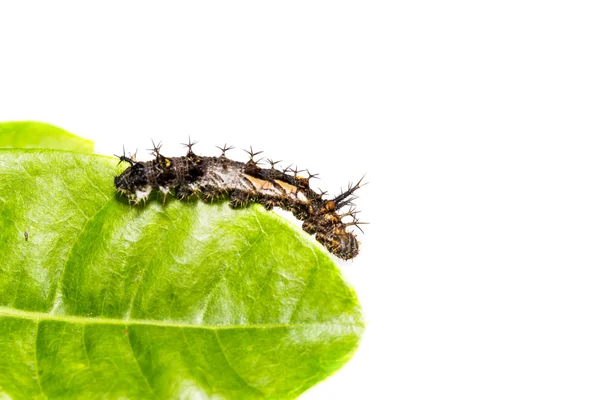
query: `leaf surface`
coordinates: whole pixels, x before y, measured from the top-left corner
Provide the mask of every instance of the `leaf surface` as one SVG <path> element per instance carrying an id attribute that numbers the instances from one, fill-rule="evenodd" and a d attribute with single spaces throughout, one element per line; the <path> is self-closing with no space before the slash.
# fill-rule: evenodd
<path id="1" fill-rule="evenodd" d="M 50 124 L 30 121 L 12 122 L 0 123 L 0 148 L 38 148 L 66 150 L 89 154 L 94 153 L 94 145 L 92 141 L 82 138 Z"/>
<path id="2" fill-rule="evenodd" d="M 312 238 L 277 215 L 259 206 L 234 211 L 225 204 L 211 204 L 152 199 L 145 207 L 133 208 L 115 194 L 113 179 L 121 169 L 114 158 L 48 150 L 22 150 L 0 149 L 0 392 L 15 399 L 74 398 L 176 398 L 209 397 L 233 399 L 292 399 L 342 366 L 357 348 L 363 325 L 360 306 L 353 290 L 347 285 L 330 256 Z"/>

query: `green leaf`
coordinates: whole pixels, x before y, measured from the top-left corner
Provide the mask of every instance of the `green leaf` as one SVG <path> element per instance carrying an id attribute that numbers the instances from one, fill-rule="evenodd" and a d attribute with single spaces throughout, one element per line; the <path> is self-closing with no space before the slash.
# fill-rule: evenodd
<path id="1" fill-rule="evenodd" d="M 48 150 L 6 150 L 0 152 L 0 393 L 18 399 L 67 398 L 183 398 L 215 395 L 230 399 L 292 399 L 341 367 L 356 351 L 363 328 L 361 310 L 354 291 L 346 283 L 329 255 L 308 235 L 274 213 L 257 206 L 234 211 L 225 204 L 208 205 L 200 202 L 181 202 L 173 199 L 149 201 L 145 207 L 133 208 L 115 194 L 113 178 L 121 169 L 114 158 Z"/>
<path id="2" fill-rule="evenodd" d="M 0 123 L 0 148 L 42 148 L 49 149 L 66 150 L 89 154 L 94 153 L 94 145 L 92 141 L 84 139 L 52 125 L 44 123 L 28 121 L 22 121 L 20 122 L 12 122 Z"/>

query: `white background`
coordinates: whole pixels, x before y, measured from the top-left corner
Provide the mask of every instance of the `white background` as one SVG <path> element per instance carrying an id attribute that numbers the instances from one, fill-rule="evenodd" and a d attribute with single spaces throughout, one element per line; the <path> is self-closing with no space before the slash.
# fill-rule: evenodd
<path id="1" fill-rule="evenodd" d="M 188 135 L 199 141 L 198 150 L 206 155 L 219 154 L 215 147 L 226 142 L 238 146 L 229 156 L 242 160 L 249 144 L 270 156 L 322 174 L 318 186 L 332 193 L 366 173 L 369 184 L 362 189 L 357 204 L 367 225 L 358 259 L 340 265 L 361 299 L 369 325 L 358 353 L 339 373 L 307 392 L 301 399 L 600 399 L 600 151 L 598 147 L 600 92 L 600 14 L 592 1 L 485 1 L 333 2 L 329 1 L 177 2 L 0 2 L 0 121 L 33 120 L 48 122 L 95 141 L 98 153 L 120 153 L 122 144 L 129 150 L 150 148 L 150 138 L 163 141 L 166 155 L 182 155 Z"/>

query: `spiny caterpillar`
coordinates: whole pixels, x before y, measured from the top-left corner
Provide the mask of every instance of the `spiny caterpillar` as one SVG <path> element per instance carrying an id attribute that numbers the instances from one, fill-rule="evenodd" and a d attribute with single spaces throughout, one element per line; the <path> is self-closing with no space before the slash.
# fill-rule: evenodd
<path id="1" fill-rule="evenodd" d="M 324 199 L 324 191 L 319 194 L 309 188 L 309 180 L 317 175 L 307 172 L 308 178 L 300 177 L 298 169 L 292 170 L 288 167 L 281 171 L 274 168 L 278 162 L 268 161 L 270 168 L 261 168 L 253 158 L 263 152 L 246 151 L 251 158 L 245 163 L 228 159 L 224 154 L 233 147 L 218 147 L 222 153 L 219 157 L 200 157 L 191 150 L 195 143 L 190 142 L 185 145 L 188 149 L 185 157 L 166 157 L 160 154 L 160 145 L 153 145 L 152 154 L 156 158 L 151 161 L 136 161 L 135 157 L 117 156 L 121 162 L 126 162 L 131 165 L 114 180 L 116 189 L 123 194 L 135 205 L 146 200 L 153 190 L 159 190 L 165 197 L 170 193 L 181 200 L 197 195 L 204 203 L 228 198 L 231 208 L 241 208 L 253 203 L 259 203 L 269 210 L 276 206 L 292 212 L 294 216 L 303 222 L 302 229 L 311 234 L 316 234 L 316 239 L 335 255 L 344 260 L 354 258 L 358 253 L 359 243 L 353 233 L 346 231 L 346 227 L 362 224 L 356 218 L 357 213 L 352 202 L 356 199 L 352 194 L 361 187 L 362 178 L 356 185 L 349 185 L 348 189 L 332 199 Z M 338 213 L 344 206 L 351 206 L 347 212 Z M 343 217 L 352 217 L 352 222 L 342 222 Z"/>

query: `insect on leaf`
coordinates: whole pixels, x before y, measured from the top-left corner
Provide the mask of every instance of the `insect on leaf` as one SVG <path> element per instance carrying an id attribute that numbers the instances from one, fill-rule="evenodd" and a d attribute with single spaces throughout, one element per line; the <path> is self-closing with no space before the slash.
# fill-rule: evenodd
<path id="1" fill-rule="evenodd" d="M 340 368 L 355 352 L 364 326 L 359 302 L 328 253 L 309 236 L 280 217 L 258 205 L 236 211 L 223 203 L 211 205 L 196 201 L 152 200 L 134 209 L 115 193 L 113 178 L 125 168 L 115 158 L 41 149 L 0 149 L 0 393 L 15 399 L 58 398 L 177 398 L 213 396 L 230 399 L 292 399 Z"/>

